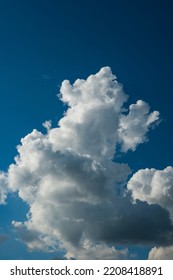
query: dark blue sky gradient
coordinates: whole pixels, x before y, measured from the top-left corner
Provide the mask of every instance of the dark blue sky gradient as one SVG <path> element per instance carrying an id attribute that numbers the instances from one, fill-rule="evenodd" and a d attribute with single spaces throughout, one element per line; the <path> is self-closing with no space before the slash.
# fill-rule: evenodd
<path id="1" fill-rule="evenodd" d="M 19 143 L 21 138 L 36 128 L 43 131 L 42 122 L 51 118 L 54 127 L 65 109 L 57 97 L 58 87 L 64 79 L 68 79 L 72 82 L 78 78 L 86 78 L 90 73 L 95 73 L 103 66 L 110 66 L 113 72 L 124 87 L 125 92 L 130 95 L 129 103 L 133 103 L 138 99 L 142 99 L 150 104 L 153 110 L 160 110 L 162 121 L 158 128 L 149 133 L 149 142 L 139 146 L 135 153 L 130 152 L 126 155 L 120 157 L 120 161 L 129 163 L 130 167 L 134 170 L 147 167 L 154 167 L 160 169 L 173 164 L 172 132 L 173 116 L 172 112 L 173 96 L 172 86 L 173 66 L 173 0 L 147 0 L 143 1 L 135 0 L 109 0 L 105 1 L 97 0 L 78 1 L 74 0 L 15 0 L 0 0 L 0 85 L 1 99 L 0 122 L 1 135 L 0 140 L 0 170 L 6 170 L 16 154 L 16 147 Z M 2 205 L 0 207 L 2 225 L 7 218 Z M 18 258 L 28 254 L 24 249 L 20 247 Z M 47 258 L 47 255 L 32 255 L 41 258 Z M 17 202 L 13 199 L 12 207 L 17 207 Z M 24 213 L 26 212 L 26 206 L 21 206 Z"/>

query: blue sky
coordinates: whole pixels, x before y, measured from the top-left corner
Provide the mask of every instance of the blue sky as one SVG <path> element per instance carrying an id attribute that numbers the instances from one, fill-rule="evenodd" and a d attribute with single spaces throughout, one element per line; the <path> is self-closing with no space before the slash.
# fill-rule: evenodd
<path id="1" fill-rule="evenodd" d="M 1 0 L 0 5 L 0 82 L 1 99 L 0 122 L 1 135 L 0 140 L 0 170 L 7 171 L 17 153 L 16 146 L 20 143 L 20 139 L 31 132 L 34 128 L 45 133 L 45 129 L 41 124 L 46 120 L 51 120 L 54 128 L 67 107 L 60 102 L 57 97 L 63 80 L 68 79 L 73 83 L 77 78 L 85 79 L 91 74 L 97 73 L 101 67 L 110 66 L 129 98 L 127 105 L 134 103 L 139 99 L 146 101 L 151 107 L 151 111 L 156 110 L 160 112 L 162 121 L 156 129 L 149 131 L 149 141 L 139 146 L 133 154 L 131 150 L 119 157 L 119 161 L 128 163 L 133 172 L 143 168 L 150 168 L 163 169 L 168 166 L 173 166 L 172 157 L 172 125 L 173 121 L 172 108 L 173 95 L 172 90 L 173 56 L 172 52 L 173 46 L 173 23 L 172 19 L 173 1 L 141 1 L 133 0 L 83 1 L 29 0 L 23 1 Z M 56 257 L 60 253 L 29 252 L 24 244 L 20 241 L 16 241 L 17 235 L 11 227 L 11 220 L 24 221 L 29 207 L 16 194 L 9 194 L 6 205 L 0 205 L 0 234 L 9 236 L 0 244 L 1 248 L 0 259 L 32 259 L 36 258 L 47 259 Z M 128 244 L 131 252 L 137 252 L 137 258 L 147 258 L 148 252 L 152 246 L 151 244 L 136 248 L 136 245 Z"/>

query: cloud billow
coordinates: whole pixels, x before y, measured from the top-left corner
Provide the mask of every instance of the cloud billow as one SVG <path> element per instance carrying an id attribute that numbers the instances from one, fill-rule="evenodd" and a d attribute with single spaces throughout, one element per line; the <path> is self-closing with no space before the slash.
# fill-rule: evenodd
<path id="1" fill-rule="evenodd" d="M 2 172 L 0 172 L 0 204 L 5 204 L 5 202 L 7 197 L 8 191 L 9 193 L 8 182 L 8 178 L 6 173 Z"/>
<path id="2" fill-rule="evenodd" d="M 48 131 L 44 134 L 35 129 L 21 140 L 21 144 L 17 147 L 18 153 L 15 159 L 15 163 L 10 165 L 7 174 L 2 173 L 0 179 L 0 202 L 4 203 L 7 191 L 18 192 L 19 197 L 28 204 L 30 209 L 25 222 L 16 221 L 12 222 L 21 239 L 25 242 L 29 250 L 62 251 L 67 258 L 88 259 L 127 259 L 129 254 L 127 248 L 129 244 L 149 244 L 155 246 L 170 247 L 173 242 L 172 210 L 161 199 L 153 198 L 149 201 L 139 189 L 140 180 L 134 183 L 135 173 L 128 183 L 129 175 L 133 173 L 127 163 L 120 163 L 116 159 L 117 147 L 121 147 L 121 152 L 134 151 L 138 145 L 146 141 L 149 129 L 159 121 L 159 111 L 150 112 L 150 107 L 146 102 L 139 100 L 134 104 L 130 105 L 129 110 L 124 105 L 128 98 L 109 67 L 104 67 L 97 74 L 89 76 L 86 80 L 77 79 L 72 86 L 66 79 L 62 84 L 59 96 L 62 102 L 68 105 L 68 109 L 59 122 L 57 127 L 52 128 L 50 120 L 43 124 Z M 116 245 L 123 245 L 125 249 L 116 249 Z M 169 184 L 168 189 L 171 194 L 173 187 Z M 159 219 L 155 218 L 159 215 Z"/>

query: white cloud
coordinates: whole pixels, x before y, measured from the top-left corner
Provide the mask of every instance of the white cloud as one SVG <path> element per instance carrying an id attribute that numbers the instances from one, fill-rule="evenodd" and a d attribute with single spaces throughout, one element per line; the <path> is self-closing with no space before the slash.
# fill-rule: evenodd
<path id="1" fill-rule="evenodd" d="M 3 175 L 2 183 L 7 178 L 10 189 L 18 194 L 30 207 L 27 219 L 24 223 L 13 221 L 14 226 L 20 237 L 27 245 L 30 250 L 64 250 L 67 258 L 93 259 L 91 258 L 120 259 L 127 258 L 128 253 L 127 249 L 117 250 L 113 244 L 143 243 L 169 244 L 173 231 L 167 212 L 157 205 L 151 206 L 144 202 L 139 202 L 135 205 L 130 202 L 129 198 L 123 196 L 130 171 L 129 165 L 111 161 L 115 154 L 116 159 L 116 146 L 120 144 L 124 152 L 130 149 L 135 150 L 137 145 L 145 141 L 148 130 L 158 119 L 158 112 L 150 113 L 148 104 L 140 100 L 130 106 L 128 115 L 124 104 L 127 100 L 127 96 L 111 71 L 110 67 L 104 67 L 95 75 L 89 76 L 87 80 L 77 80 L 72 86 L 68 80 L 62 83 L 60 99 L 70 107 L 59 122 L 57 128 L 52 128 L 50 121 L 45 122 L 44 126 L 47 130 L 46 135 L 35 129 L 21 140 L 21 144 L 17 147 L 18 155 L 15 159 L 15 163 L 10 165 L 8 174 Z M 149 223 L 151 233 L 145 231 Z M 154 219 L 158 213 L 160 220 Z M 170 233 L 170 238 L 167 238 L 167 233 Z M 138 226 L 142 220 L 142 226 Z"/>
<path id="2" fill-rule="evenodd" d="M 93 243 L 89 240 L 85 240 L 85 241 L 82 248 L 78 248 L 78 251 L 76 251 L 76 248 L 72 248 L 72 250 L 69 249 L 66 255 L 67 260 L 68 259 L 73 258 L 78 259 L 82 259 L 86 260 L 91 259 L 97 260 L 98 259 L 108 259 L 106 260 L 116 259 L 120 260 L 121 259 L 127 259 L 129 253 L 127 249 L 116 250 L 114 246 L 108 246 L 104 243 L 98 244 Z"/>
<path id="3" fill-rule="evenodd" d="M 161 247 L 157 248 L 157 247 L 152 248 L 150 252 L 149 253 L 148 259 L 151 260 L 173 260 L 173 246 L 168 246 L 166 247 Z"/>
<path id="4" fill-rule="evenodd" d="M 110 67 L 104 67 L 95 75 L 89 76 L 86 81 L 78 79 L 72 86 L 69 81 L 63 81 L 61 88 L 61 100 L 69 105 L 69 108 L 64 116 L 59 123 L 60 128 L 55 128 L 50 131 L 48 137 L 54 151 L 58 150 L 63 151 L 68 148 L 80 154 L 86 154 L 92 156 L 92 158 L 101 161 L 112 158 L 115 151 L 115 147 L 118 137 L 117 133 L 119 122 L 119 115 L 122 109 L 122 107 L 127 98 L 122 89 L 122 88 L 115 79 L 116 78 L 111 72 Z"/>
<path id="5" fill-rule="evenodd" d="M 88 239 L 88 230 L 90 231 L 94 223 L 100 219 L 102 224 L 102 215 L 105 207 L 105 215 L 109 216 L 111 210 L 103 205 L 107 202 L 109 205 L 113 190 L 110 188 L 115 184 L 124 185 L 130 170 L 127 165 L 110 162 L 104 165 L 92 159 L 87 155 L 80 155 L 70 150 L 63 152 L 53 152 L 46 136 L 34 130 L 31 134 L 22 139 L 22 145 L 17 148 L 21 156 L 16 158 L 16 164 L 11 165 L 9 169 L 8 175 L 10 187 L 15 191 L 19 191 L 19 196 L 30 205 L 30 212 L 28 215 L 28 220 L 24 224 L 13 222 L 13 223 L 21 238 L 27 245 L 30 250 L 37 249 L 49 250 L 50 247 L 54 249 L 61 244 L 67 251 L 67 256 L 78 258 L 82 258 L 82 254 L 88 258 L 92 258 L 93 252 L 93 246 L 86 245 L 86 239 Z M 111 252 L 110 257 L 124 256 L 125 251 L 120 252 L 105 245 L 101 244 L 95 248 L 99 248 L 100 252 L 103 245 L 104 250 L 101 254 L 106 256 L 106 252 Z M 35 159 L 33 164 L 32 159 Z"/>
<path id="6" fill-rule="evenodd" d="M 155 111 L 151 113 L 149 113 L 150 109 L 149 105 L 145 102 L 141 100 L 138 100 L 136 104 L 134 104 L 130 105 L 129 109 L 129 113 L 126 115 L 122 114 L 120 118 L 120 123 L 118 131 L 119 131 L 120 142 L 122 143 L 122 151 L 126 152 L 130 149 L 134 151 L 135 150 L 137 145 L 146 141 L 147 139 L 146 134 L 153 123 L 155 123 L 159 118 L 159 112 Z"/>
<path id="7" fill-rule="evenodd" d="M 0 204 L 5 204 L 5 203 L 7 196 L 7 195 L 9 191 L 8 185 L 8 181 L 7 174 L 3 172 L 0 172 Z"/>
<path id="8" fill-rule="evenodd" d="M 173 167 L 169 166 L 163 170 L 149 169 L 143 169 L 134 174 L 128 183 L 128 190 L 132 191 L 132 196 L 134 200 L 138 199 L 142 201 L 146 201 L 149 204 L 157 204 L 164 208 L 168 210 L 173 221 Z"/>

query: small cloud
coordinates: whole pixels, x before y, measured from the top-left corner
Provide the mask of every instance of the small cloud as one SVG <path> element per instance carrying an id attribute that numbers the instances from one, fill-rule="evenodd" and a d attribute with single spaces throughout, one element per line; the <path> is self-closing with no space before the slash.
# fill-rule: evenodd
<path id="1" fill-rule="evenodd" d="M 149 253 L 148 259 L 151 260 L 173 260 L 173 246 L 168 246 L 166 247 L 153 247 Z"/>
<path id="2" fill-rule="evenodd" d="M 8 177 L 6 173 L 0 171 L 0 204 L 5 204 L 6 202 L 7 195 L 10 190 L 9 191 L 8 184 Z"/>
<path id="3" fill-rule="evenodd" d="M 170 214 L 170 216 L 173 222 L 173 167 L 169 166 L 163 170 L 149 169 L 148 168 L 140 170 L 134 174 L 128 183 L 128 190 L 131 191 L 132 197 L 135 200 L 140 199 L 138 200 L 144 201 L 151 205 L 152 204 L 157 204 L 161 206 L 162 208 L 167 209 Z"/>
<path id="4" fill-rule="evenodd" d="M 48 132 L 51 128 L 52 124 L 51 120 L 47 120 L 49 121 L 44 121 L 46 122 L 42 123 L 43 127 L 45 127 L 47 131 Z"/>
<path id="5" fill-rule="evenodd" d="M 41 77 L 46 80 L 50 80 L 50 76 L 49 76 L 46 74 L 42 74 Z"/>

